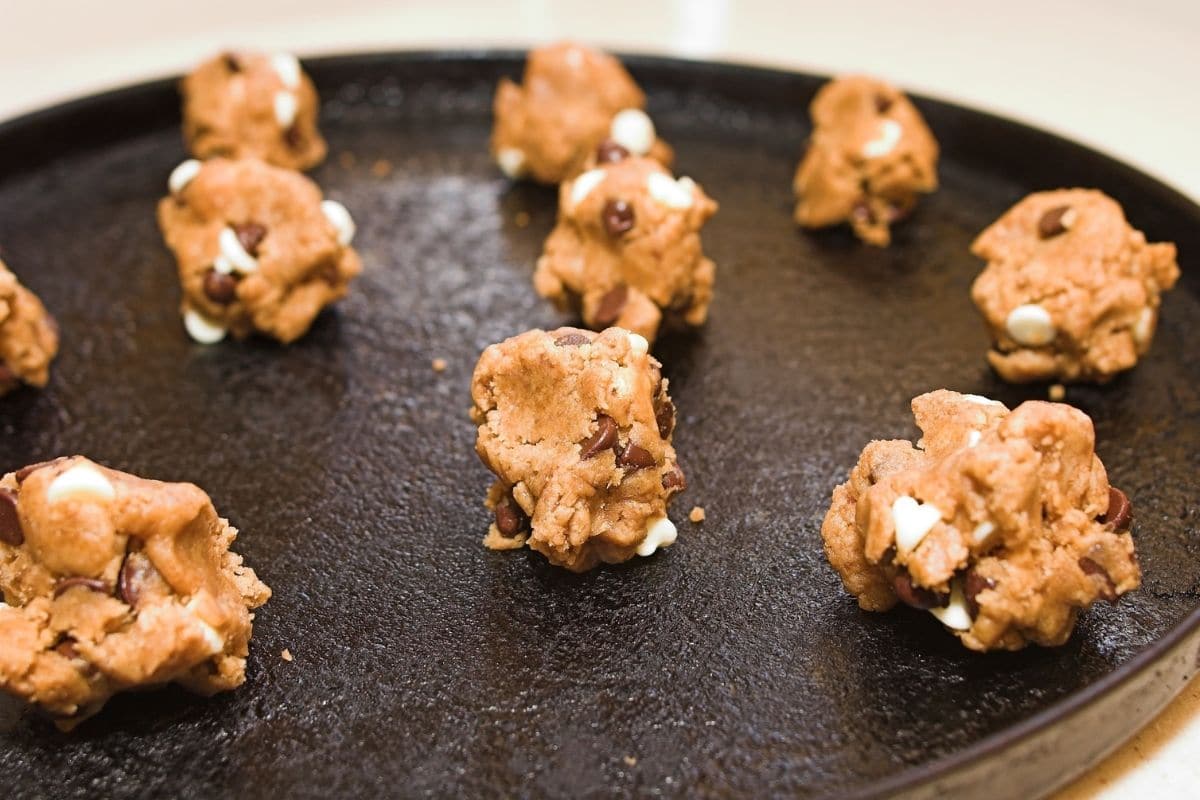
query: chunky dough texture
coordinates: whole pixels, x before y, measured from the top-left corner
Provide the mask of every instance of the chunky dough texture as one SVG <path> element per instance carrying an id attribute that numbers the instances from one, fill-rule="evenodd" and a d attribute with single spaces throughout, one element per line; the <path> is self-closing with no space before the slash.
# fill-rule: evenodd
<path id="1" fill-rule="evenodd" d="M 58 329 L 56 323 L 35 294 L 22 285 L 0 260 L 0 395 L 6 394 L 23 384 L 44 388 L 49 378 L 49 367 L 58 350 Z"/>
<path id="2" fill-rule="evenodd" d="M 717 210 L 717 204 L 689 178 L 674 179 L 669 172 L 653 159 L 629 157 L 602 163 L 561 186 L 557 226 L 549 236 L 533 277 L 536 290 L 564 309 L 580 309 L 586 326 L 599 329 L 616 324 L 654 341 L 664 316 L 694 326 L 704 324 L 713 292 L 715 264 L 703 254 L 699 230 Z"/>
<path id="3" fill-rule="evenodd" d="M 568 41 L 530 51 L 521 86 L 506 78 L 500 81 L 494 101 L 495 124 L 490 148 L 502 170 L 512 178 L 529 177 L 541 183 L 557 184 L 577 174 L 602 142 L 611 138 L 634 155 L 648 155 L 668 166 L 674 158 L 670 147 L 658 137 L 650 120 L 644 113 L 645 96 L 616 57 Z"/>
<path id="4" fill-rule="evenodd" d="M 476 449 L 484 464 L 498 477 L 485 502 L 497 515 L 484 544 L 499 550 L 528 545 L 556 564 L 581 573 L 602 562 L 619 563 L 638 555 L 646 556 L 675 540 L 675 529 L 666 516 L 667 502 L 686 486 L 671 443 L 676 415 L 657 361 L 648 354 L 644 338 L 615 327 L 598 334 L 568 327 L 549 332 L 534 330 L 485 349 L 474 371 L 472 420 L 479 426 Z"/>
<path id="5" fill-rule="evenodd" d="M 68 729 L 95 712 L 116 692 L 174 682 L 205 695 L 236 688 L 244 681 L 253 609 L 268 600 L 270 591 L 229 547 L 237 532 L 216 513 L 208 496 L 194 485 L 162 483 L 111 470 L 78 456 L 24 468 L 0 480 L 0 584 L 5 602 L 0 604 L 0 687 L 48 712 L 62 729 Z"/>
<path id="6" fill-rule="evenodd" d="M 184 137 L 192 154 L 201 159 L 218 156 L 234 158 L 253 157 L 289 169 L 309 169 L 324 160 L 328 148 L 317 127 L 319 101 L 313 84 L 294 57 L 286 54 L 267 54 L 247 52 L 228 52 L 205 62 L 182 80 Z"/>
<path id="7" fill-rule="evenodd" d="M 866 447 L 848 482 L 836 488 L 822 530 L 827 556 L 863 609 L 885 612 L 898 601 L 930 610 L 972 650 L 1020 649 L 1030 642 L 1051 647 L 1067 641 L 1079 612 L 1101 598 L 1112 601 L 1139 586 L 1140 572 L 1129 530 L 1133 514 L 1127 498 L 1108 484 L 1105 469 L 1095 454 L 1093 425 L 1085 414 L 1062 403 L 1026 402 L 1011 413 L 999 402 L 942 390 L 915 398 L 912 409 L 924 435 L 915 448 L 907 441 L 874 441 Z"/>
<path id="8" fill-rule="evenodd" d="M 891 239 L 890 225 L 906 217 L 914 207 L 920 194 L 933 192 L 937 187 L 938 145 L 920 113 L 902 92 L 884 81 L 862 76 L 849 76 L 832 80 L 817 93 L 810 109 L 814 127 L 806 152 L 793 179 L 796 198 L 795 221 L 803 227 L 819 228 L 848 222 L 858 237 L 871 245 L 887 246 Z"/>
<path id="9" fill-rule="evenodd" d="M 1098 190 L 1071 189 L 1036 193 L 1023 199 L 980 235 L 974 243 L 972 252 L 989 262 L 972 288 L 972 297 L 984 317 L 994 342 L 987 359 L 1004 379 L 1015 382 L 1055 379 L 1065 381 L 1106 381 L 1118 372 L 1131 368 L 1150 347 L 1158 320 L 1161 293 L 1172 288 L 1179 276 L 1174 244 L 1148 244 L 1143 233 L 1130 227 L 1119 204 Z"/>
<path id="10" fill-rule="evenodd" d="M 202 343 L 220 339 L 226 329 L 240 339 L 256 331 L 287 343 L 305 334 L 321 309 L 346 295 L 350 281 L 361 272 L 361 261 L 349 244 L 355 227 L 344 207 L 332 201 L 323 201 L 319 188 L 305 176 L 252 159 L 238 160 L 215 159 L 202 163 L 185 161 L 172 177 L 173 193 L 158 204 L 158 219 L 167 243 L 176 255 L 183 292 L 182 310 L 187 330 Z M 181 172 L 189 180 L 175 179 Z"/>

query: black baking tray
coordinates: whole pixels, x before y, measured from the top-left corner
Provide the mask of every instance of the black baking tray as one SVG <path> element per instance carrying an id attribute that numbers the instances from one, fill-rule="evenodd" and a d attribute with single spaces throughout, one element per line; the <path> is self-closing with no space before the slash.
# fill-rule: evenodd
<path id="1" fill-rule="evenodd" d="M 499 76 L 520 74 L 522 55 L 503 51 L 363 55 L 310 60 L 332 154 L 312 177 L 354 213 L 365 271 L 349 297 L 290 348 L 259 340 L 205 347 L 189 343 L 179 322 L 177 277 L 153 214 L 170 169 L 184 158 L 174 81 L 152 83 L 70 103 L 0 125 L 0 254 L 60 320 L 64 346 L 48 390 L 24 390 L 0 402 L 0 467 L 76 452 L 139 475 L 198 483 L 242 532 L 235 546 L 275 592 L 257 616 L 245 686 L 207 700 L 173 688 L 123 697 L 68 736 L 12 701 L 0 702 L 0 780 L 12 797 L 773 796 L 1020 798 L 1041 795 L 1081 772 L 1152 717 L 1196 670 L 1200 636 L 1196 477 L 1200 461 L 1200 311 L 1200 207 L 1114 159 L 1043 132 L 951 104 L 916 98 L 942 145 L 941 185 L 884 251 L 860 245 L 844 230 L 802 233 L 791 225 L 791 175 L 809 128 L 806 107 L 824 78 L 734 65 L 629 57 L 661 132 L 678 150 L 678 172 L 694 176 L 722 205 L 703 238 L 718 267 L 717 298 L 703 330 L 670 335 L 655 345 L 680 413 L 675 443 L 690 486 L 671 511 L 681 530 L 677 545 L 653 557 L 574 576 L 527 552 L 493 553 L 479 545 L 490 519 L 481 502 L 490 478 L 474 454 L 467 387 L 482 348 L 526 329 L 570 322 L 532 292 L 531 269 L 556 215 L 553 189 L 507 183 L 487 158 L 491 95 Z M 926 613 L 861 613 L 824 559 L 818 530 L 830 496 L 869 439 L 915 436 L 907 402 L 939 386 L 989 395 L 1010 404 L 1045 396 L 1046 386 L 1005 386 L 985 366 L 986 334 L 967 293 L 981 266 L 967 251 L 973 236 L 1028 191 L 1075 185 L 1102 188 L 1151 239 L 1178 242 L 1184 277 L 1165 301 L 1157 341 L 1141 365 L 1105 386 L 1070 387 L 1066 399 L 1091 415 L 1111 479 L 1133 497 L 1143 587 L 1116 605 L 1092 608 L 1064 647 L 982 655 L 967 652 Z M 685 521 L 693 503 L 708 510 L 702 525 Z"/>

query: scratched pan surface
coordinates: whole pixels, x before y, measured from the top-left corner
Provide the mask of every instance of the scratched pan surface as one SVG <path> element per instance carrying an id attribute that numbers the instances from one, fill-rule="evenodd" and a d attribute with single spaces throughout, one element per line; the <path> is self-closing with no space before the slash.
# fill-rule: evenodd
<path id="1" fill-rule="evenodd" d="M 504 182 L 486 157 L 492 86 L 520 68 L 514 54 L 403 54 L 314 61 L 332 157 L 313 177 L 355 213 L 366 271 L 349 298 L 290 349 L 259 341 L 205 348 L 188 343 L 179 324 L 174 269 L 153 216 L 169 170 L 183 158 L 173 84 L 163 82 L 78 102 L 0 126 L 0 247 L 9 265 L 42 296 L 61 322 L 64 347 L 46 392 L 24 391 L 0 403 L 0 467 L 76 452 L 142 475 L 199 483 L 242 531 L 236 547 L 275 591 L 257 619 L 245 686 L 207 701 L 174 689 L 120 698 L 69 737 L 9 701 L 0 705 L 0 771 L 9 796 L 204 797 L 885 795 L 1034 796 L 1085 767 L 1168 700 L 1195 665 L 1200 548 L 1195 478 L 1200 462 L 1200 276 L 1200 209 L 1150 179 L 1088 150 L 1020 126 L 946 104 L 919 102 L 943 145 L 942 185 L 885 251 L 860 246 L 844 231 L 804 235 L 790 225 L 790 181 L 818 77 L 657 59 L 631 59 L 661 130 L 679 152 L 679 171 L 696 177 L 723 206 L 703 235 L 719 270 L 718 296 L 702 332 L 665 338 L 657 348 L 681 414 L 675 443 L 691 486 L 672 509 L 682 531 L 677 546 L 653 558 L 577 576 L 549 567 L 539 556 L 484 551 L 486 471 L 479 465 L 467 416 L 469 375 L 482 347 L 531 327 L 567 322 L 531 292 L 531 268 L 555 214 L 553 191 Z M 1124 601 L 1088 612 L 1065 647 L 983 657 L 966 652 L 924 613 L 861 614 L 823 558 L 818 529 L 830 495 L 868 439 L 913 436 L 908 399 L 943 385 L 1019 403 L 1046 388 L 1002 386 L 984 365 L 985 334 L 966 293 L 980 266 L 966 251 L 977 231 L 1028 191 L 1078 183 L 1110 191 L 1151 239 L 1179 242 L 1185 277 L 1165 302 L 1163 327 L 1146 362 L 1104 388 L 1071 388 L 1068 398 L 1092 415 L 1112 479 L 1134 497 L 1144 588 Z M 708 510 L 702 526 L 684 520 L 693 503 Z"/>

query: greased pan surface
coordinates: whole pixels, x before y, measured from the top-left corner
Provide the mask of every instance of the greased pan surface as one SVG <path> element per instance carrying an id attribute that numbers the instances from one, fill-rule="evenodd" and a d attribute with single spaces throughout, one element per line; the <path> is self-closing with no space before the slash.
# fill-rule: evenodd
<path id="1" fill-rule="evenodd" d="M 68 737 L 8 700 L 0 703 L 0 780 L 17 797 L 753 796 L 937 795 L 996 798 L 1038 795 L 1071 776 L 1130 733 L 1174 693 L 1196 665 L 1200 570 L 1196 489 L 1200 436 L 1200 209 L 1150 178 L 1072 143 L 977 112 L 917 98 L 943 148 L 942 190 L 924 202 L 888 251 L 859 246 L 846 231 L 805 234 L 792 228 L 790 184 L 819 77 L 645 57 L 629 59 L 662 134 L 677 148 L 679 173 L 693 175 L 722 205 L 703 237 L 718 266 L 717 296 L 706 328 L 657 343 L 680 415 L 675 444 L 691 485 L 671 509 L 681 537 L 663 554 L 579 576 L 548 566 L 538 555 L 484 551 L 486 473 L 473 452 L 474 431 L 466 416 L 471 368 L 484 346 L 529 328 L 568 322 L 532 292 L 529 276 L 556 209 L 553 190 L 507 183 L 487 159 L 491 95 L 499 76 L 519 74 L 522 58 L 512 53 L 421 53 L 343 57 L 307 63 L 324 99 L 322 121 L 332 155 L 313 177 L 354 213 L 365 271 L 349 298 L 288 349 L 259 341 L 206 348 L 188 342 L 179 323 L 176 272 L 153 218 L 169 170 L 183 158 L 174 83 L 163 81 L 73 103 L 0 125 L 0 254 L 59 318 L 65 344 L 46 392 L 23 391 L 0 402 L 0 467 L 76 452 L 145 476 L 197 482 L 242 532 L 236 547 L 276 593 L 257 617 L 246 686 L 207 700 L 173 689 L 120 698 Z M 1159 337 L 1142 365 L 1104 387 L 1069 388 L 1068 399 L 1092 415 L 1111 480 L 1133 497 L 1144 587 L 1117 605 L 1093 608 L 1064 648 L 982 656 L 967 652 L 926 613 L 861 613 L 824 560 L 818 530 L 830 496 L 869 439 L 914 436 L 908 400 L 938 386 L 986 394 L 1013 405 L 1046 389 L 1002 385 L 983 362 L 987 339 L 967 292 L 981 266 L 967 251 L 974 235 L 1029 190 L 1093 185 L 1115 196 L 1149 238 L 1178 242 L 1185 277 L 1165 302 Z M 701 526 L 685 521 L 693 503 L 708 510 Z"/>

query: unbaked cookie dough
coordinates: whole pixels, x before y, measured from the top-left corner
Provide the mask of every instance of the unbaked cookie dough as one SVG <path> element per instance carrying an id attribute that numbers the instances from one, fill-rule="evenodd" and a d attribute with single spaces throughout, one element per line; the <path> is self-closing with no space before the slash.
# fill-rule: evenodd
<path id="1" fill-rule="evenodd" d="M 693 326 L 704 324 L 713 292 L 715 264 L 702 253 L 700 229 L 717 210 L 717 204 L 690 178 L 675 179 L 662 165 L 650 158 L 611 156 L 560 187 L 558 223 L 549 236 L 534 275 L 535 290 L 564 310 L 579 310 L 589 328 L 624 327 L 653 342 L 665 317 Z"/>
<path id="2" fill-rule="evenodd" d="M 796 172 L 793 185 L 797 200 L 794 220 L 803 227 L 816 229 L 848 222 L 859 239 L 876 246 L 887 246 L 891 240 L 890 226 L 906 217 L 915 207 L 919 194 L 933 192 L 937 187 L 938 145 L 919 111 L 900 90 L 881 80 L 863 76 L 846 76 L 831 81 L 817 93 L 810 110 L 814 127 L 806 152 Z"/>
<path id="3" fill-rule="evenodd" d="M 650 356 L 645 338 L 615 327 L 598 334 L 572 328 L 550 331 L 534 330 L 486 348 L 474 370 L 472 420 L 479 426 L 476 449 L 484 464 L 498 477 L 485 501 L 496 517 L 483 544 L 497 550 L 532 546 L 552 563 L 580 573 L 602 563 L 620 563 L 636 555 L 647 556 L 675 541 L 677 531 L 666 514 L 667 503 L 687 485 L 671 444 L 676 414 L 657 360 Z"/>
<path id="4" fill-rule="evenodd" d="M 1004 379 L 1014 382 L 1046 380 L 1103 382 L 1134 365 L 1149 348 L 1157 326 L 1161 292 L 1171 289 L 1180 275 L 1173 243 L 1148 244 L 1143 233 L 1130 227 L 1118 202 L 1096 190 L 1068 189 L 1031 194 L 1009 210 L 975 240 L 972 252 L 989 262 L 972 287 L 972 297 L 984 317 L 994 342 L 987 360 Z"/>
<path id="5" fill-rule="evenodd" d="M 633 155 L 653 157 L 668 167 L 674 158 L 670 147 L 658 137 L 653 123 L 644 111 L 645 96 L 616 57 L 570 42 L 563 42 L 530 51 L 521 86 L 506 78 L 500 81 L 494 101 L 495 122 L 490 149 L 502 171 L 511 178 L 529 177 L 541 183 L 557 184 L 579 173 L 601 143 L 608 139 Z"/>
<path id="6" fill-rule="evenodd" d="M 1132 507 L 1126 495 L 1109 485 L 1105 469 L 1095 454 L 1092 420 L 1068 405 L 1030 400 L 1013 411 L 986 398 L 940 390 L 915 398 L 912 410 L 924 435 L 915 448 L 907 441 L 874 441 L 866 447 L 848 482 L 836 488 L 822 531 L 827 557 L 863 610 L 886 611 L 898 601 L 929 611 L 971 650 L 1018 650 L 1029 643 L 1055 646 L 1067 641 L 1079 612 L 1101 598 L 1111 602 L 1140 585 L 1140 573 L 1131 536 Z"/>
<path id="7" fill-rule="evenodd" d="M 250 611 L 268 600 L 270 591 L 229 547 L 237 533 L 214 509 L 209 497 L 195 485 L 147 480 L 109 469 L 78 456 L 25 467 L 0 479 L 0 643 L 0 687 L 47 712 L 64 731 L 97 712 L 117 692 L 175 682 L 206 696 L 243 684 L 253 617 Z"/>
<path id="8" fill-rule="evenodd" d="M 215 159 L 205 162 L 186 160 L 173 171 L 168 182 L 170 195 L 159 202 L 158 219 L 166 241 L 176 256 L 183 291 L 182 312 L 186 330 L 196 341 L 207 344 L 219 341 L 229 332 L 241 339 L 256 331 L 288 344 L 305 333 L 320 310 L 346 295 L 351 280 L 361 272 L 361 261 L 350 243 L 356 230 L 352 218 L 340 203 L 323 199 L 319 188 L 304 175 L 253 159 L 238 160 Z"/>
<path id="9" fill-rule="evenodd" d="M 326 144 L 317 127 L 318 99 L 314 86 L 293 55 L 228 51 L 203 63 L 182 80 L 184 136 L 191 153 L 199 159 L 220 156 L 233 158 L 254 157 L 290 169 L 307 169 L 321 162 L 326 155 Z"/>
<path id="10" fill-rule="evenodd" d="M 49 365 L 57 353 L 59 340 L 57 324 L 36 295 L 22 285 L 0 260 L 0 395 L 8 394 L 23 384 L 44 388 L 49 379 Z"/>

